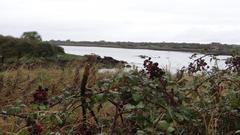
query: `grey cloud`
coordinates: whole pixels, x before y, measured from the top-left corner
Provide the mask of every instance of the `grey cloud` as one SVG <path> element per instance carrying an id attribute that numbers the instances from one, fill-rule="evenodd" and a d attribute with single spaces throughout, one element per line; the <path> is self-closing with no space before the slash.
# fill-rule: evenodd
<path id="1" fill-rule="evenodd" d="M 5 1 L 0 1 L 0 34 L 18 36 L 24 31 L 33 30 L 38 30 L 45 40 L 55 39 L 90 40 L 100 40 L 123 41 L 152 41 L 156 42 L 167 41 L 192 42 L 213 42 L 236 43 L 240 43 L 240 17 L 239 19 L 240 11 L 240 2 L 236 0 L 155 0 L 70 0 L 9 0 Z"/>

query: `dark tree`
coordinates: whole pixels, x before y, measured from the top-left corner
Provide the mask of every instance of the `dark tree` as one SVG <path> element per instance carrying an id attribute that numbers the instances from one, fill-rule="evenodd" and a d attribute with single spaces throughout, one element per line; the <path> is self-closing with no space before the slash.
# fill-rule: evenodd
<path id="1" fill-rule="evenodd" d="M 21 37 L 23 39 L 29 40 L 32 41 L 42 41 L 42 39 L 40 35 L 39 36 L 38 32 L 34 31 L 30 31 L 28 32 L 24 32 Z"/>

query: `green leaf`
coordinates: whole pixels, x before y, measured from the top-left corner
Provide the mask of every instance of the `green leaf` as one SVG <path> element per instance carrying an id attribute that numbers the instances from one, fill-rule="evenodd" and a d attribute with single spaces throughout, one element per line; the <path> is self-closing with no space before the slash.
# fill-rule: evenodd
<path id="1" fill-rule="evenodd" d="M 146 120 L 146 119 L 143 115 L 139 114 L 129 114 L 127 117 L 127 119 L 135 121 L 141 121 L 142 122 Z"/>
<path id="2" fill-rule="evenodd" d="M 111 96 L 115 97 L 119 97 L 119 92 L 113 91 L 111 92 Z"/>
<path id="3" fill-rule="evenodd" d="M 163 120 L 159 122 L 159 128 L 168 133 L 171 133 L 176 130 L 172 127 L 170 125 L 167 121 Z"/>
<path id="4" fill-rule="evenodd" d="M 127 104 L 126 107 L 126 109 L 130 110 L 135 109 L 140 109 L 144 108 L 144 104 L 142 103 L 140 103 L 136 105 Z"/>
<path id="5" fill-rule="evenodd" d="M 159 126 L 161 130 L 162 128 L 162 130 L 167 131 L 170 125 L 167 121 L 163 120 L 159 122 Z"/>
<path id="6" fill-rule="evenodd" d="M 138 130 L 136 134 L 137 135 L 145 135 L 146 133 L 144 131 L 140 130 Z"/>
<path id="7" fill-rule="evenodd" d="M 141 101 L 136 107 L 136 108 L 141 109 L 145 108 L 144 107 L 144 105 Z"/>
<path id="8" fill-rule="evenodd" d="M 104 96 L 106 94 L 103 93 L 99 93 L 101 94 L 96 94 L 94 98 L 95 98 L 96 101 L 103 101 L 105 99 Z"/>
<path id="9" fill-rule="evenodd" d="M 20 107 L 12 107 L 8 109 L 7 112 L 7 113 L 12 114 L 18 113 L 22 110 L 21 109 Z"/>
<path id="10" fill-rule="evenodd" d="M 136 106 L 129 104 L 127 106 L 126 104 L 126 109 L 130 110 L 135 109 L 136 109 Z"/>
<path id="11" fill-rule="evenodd" d="M 31 107 L 33 110 L 37 110 L 39 105 L 37 104 L 32 104 Z"/>
<path id="12" fill-rule="evenodd" d="M 133 96 L 132 97 L 135 102 L 139 102 L 141 99 L 142 98 L 140 94 L 139 93 L 135 93 L 131 95 Z"/>
<path id="13" fill-rule="evenodd" d="M 64 97 L 67 97 L 71 95 L 72 94 L 68 91 L 64 91 L 63 95 L 64 93 Z"/>
<path id="14" fill-rule="evenodd" d="M 40 110 L 46 110 L 48 107 L 45 105 L 40 105 L 38 106 Z"/>
<path id="15" fill-rule="evenodd" d="M 168 127 L 167 130 L 168 133 L 171 133 L 175 131 L 176 130 L 172 127 Z"/>
<path id="16" fill-rule="evenodd" d="M 106 81 L 102 80 L 98 81 L 96 82 L 98 83 L 96 83 L 98 87 L 102 87 L 105 82 L 106 84 Z"/>
<path id="17" fill-rule="evenodd" d="M 58 124 L 63 124 L 63 122 L 61 118 L 60 119 L 59 115 L 55 115 L 56 120 Z"/>
<path id="18" fill-rule="evenodd" d="M 17 133 L 15 134 L 18 135 L 28 135 L 28 130 L 27 129 L 23 129 L 21 130 Z"/>

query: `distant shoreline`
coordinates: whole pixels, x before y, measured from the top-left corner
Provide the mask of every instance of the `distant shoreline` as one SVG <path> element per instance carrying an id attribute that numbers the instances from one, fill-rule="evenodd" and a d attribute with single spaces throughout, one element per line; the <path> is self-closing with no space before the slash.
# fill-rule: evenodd
<path id="1" fill-rule="evenodd" d="M 231 55 L 234 53 L 240 52 L 240 46 L 238 45 L 232 45 L 216 43 L 207 44 L 191 43 L 164 43 L 166 42 L 158 43 L 147 43 L 143 42 L 139 43 L 133 42 L 113 42 L 97 41 L 93 42 L 87 41 L 73 42 L 75 41 L 53 41 L 52 39 L 51 43 L 56 45 L 63 46 L 74 46 L 93 47 L 101 47 L 114 48 L 133 49 L 146 49 L 150 50 L 169 51 L 175 51 L 182 52 L 197 53 L 215 55 Z"/>

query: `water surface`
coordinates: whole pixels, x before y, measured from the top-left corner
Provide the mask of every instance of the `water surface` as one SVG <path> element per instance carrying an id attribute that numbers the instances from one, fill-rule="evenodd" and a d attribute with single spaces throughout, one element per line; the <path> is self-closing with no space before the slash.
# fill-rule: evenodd
<path id="1" fill-rule="evenodd" d="M 78 55 L 95 54 L 96 54 L 102 57 L 107 56 L 113 57 L 114 59 L 121 60 L 128 62 L 130 65 L 134 65 L 139 67 L 143 67 L 142 66 L 144 59 L 138 56 L 140 56 L 140 55 L 152 57 L 152 60 L 159 63 L 160 67 L 164 68 L 172 72 L 174 72 L 178 69 L 182 68 L 184 66 L 188 67 L 188 65 L 192 60 L 188 59 L 194 54 L 192 53 L 183 52 L 169 51 L 159 51 L 155 50 L 139 49 L 128 49 L 116 48 L 96 47 L 89 47 L 69 46 L 62 46 L 64 49 L 66 53 Z M 229 56 L 220 56 L 216 57 L 220 60 L 217 65 L 221 68 L 225 68 L 224 60 Z M 206 59 L 208 63 L 212 66 L 216 64 L 215 61 L 210 62 L 210 57 L 207 57 Z M 198 56 L 202 56 L 201 54 Z"/>

